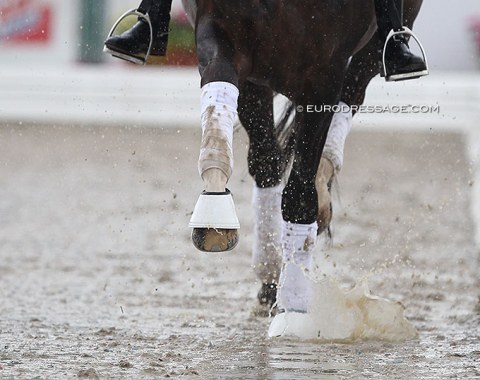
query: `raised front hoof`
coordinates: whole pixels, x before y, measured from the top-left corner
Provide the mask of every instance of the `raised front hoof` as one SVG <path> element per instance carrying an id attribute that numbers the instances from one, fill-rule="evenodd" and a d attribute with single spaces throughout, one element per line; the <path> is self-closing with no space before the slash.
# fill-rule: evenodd
<path id="1" fill-rule="evenodd" d="M 192 235 L 192 240 L 194 245 L 198 250 L 209 253 L 216 253 L 230 251 L 237 246 L 239 239 L 239 234 L 237 229 L 224 229 L 202 228 L 193 228 Z"/>
<path id="2" fill-rule="evenodd" d="M 196 248 L 204 252 L 223 252 L 231 250 L 237 245 L 239 238 L 238 230 L 240 226 L 235 210 L 233 199 L 229 190 L 219 193 L 202 192 L 195 206 L 189 225 L 193 229 L 192 234 L 192 241 Z"/>

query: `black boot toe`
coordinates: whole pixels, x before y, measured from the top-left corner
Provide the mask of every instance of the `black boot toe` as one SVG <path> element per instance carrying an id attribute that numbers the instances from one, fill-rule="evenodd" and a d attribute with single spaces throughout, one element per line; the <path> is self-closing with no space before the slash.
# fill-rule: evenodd
<path id="1" fill-rule="evenodd" d="M 150 44 L 151 35 L 150 34 L 150 25 L 144 20 L 140 18 L 133 27 L 119 35 L 110 37 L 105 41 L 105 45 L 110 51 L 136 57 L 143 57 L 147 54 Z M 167 28 L 154 28 L 152 48 L 150 54 L 154 56 L 165 56 L 166 52 L 168 36 Z"/>
<path id="2" fill-rule="evenodd" d="M 426 63 L 423 58 L 416 55 L 411 52 L 405 40 L 394 40 L 387 45 L 385 56 L 385 68 L 387 80 L 398 80 L 413 79 L 428 74 Z"/>

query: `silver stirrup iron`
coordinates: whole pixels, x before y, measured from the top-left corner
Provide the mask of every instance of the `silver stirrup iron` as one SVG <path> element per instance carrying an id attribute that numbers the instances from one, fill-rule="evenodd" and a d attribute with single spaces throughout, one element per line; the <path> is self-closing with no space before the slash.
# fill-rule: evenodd
<path id="1" fill-rule="evenodd" d="M 386 81 L 394 81 L 399 79 L 416 78 L 430 74 L 425 50 L 419 39 L 416 36 L 409 28 L 404 26 L 402 30 L 398 31 L 391 30 L 387 37 L 383 48 L 382 61 L 382 76 L 385 77 Z M 390 40 L 394 38 L 397 35 L 407 35 L 413 38 L 419 47 L 424 60 L 426 66 L 426 70 L 421 71 L 412 73 L 401 74 L 397 76 L 392 77 L 387 71 L 386 64 L 386 52 L 387 46 Z"/>
<path id="2" fill-rule="evenodd" d="M 118 52 L 110 49 L 106 46 L 104 46 L 103 51 L 108 53 L 115 57 L 137 64 L 145 65 L 150 55 L 153 43 L 153 29 L 149 15 L 138 10 L 139 9 L 134 8 L 127 11 L 115 22 L 110 31 L 108 35 L 107 39 L 112 37 L 118 25 L 126 18 L 130 16 L 137 16 L 145 20 L 149 27 L 150 33 L 150 37 L 149 46 L 147 52 L 143 58 Z"/>

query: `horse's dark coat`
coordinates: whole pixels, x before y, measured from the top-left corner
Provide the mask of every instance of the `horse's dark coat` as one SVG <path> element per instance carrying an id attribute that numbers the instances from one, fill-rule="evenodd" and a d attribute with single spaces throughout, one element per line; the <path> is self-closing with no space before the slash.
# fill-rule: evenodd
<path id="1" fill-rule="evenodd" d="M 216 0 L 184 0 L 184 6 L 195 25 L 198 57 L 202 85 L 215 81 L 226 81 L 234 84 L 240 89 L 239 106 L 239 118 L 249 134 L 250 144 L 248 159 L 250 172 L 259 187 L 270 187 L 278 184 L 284 173 L 286 158 L 275 136 L 273 116 L 273 93 L 280 93 L 288 97 L 296 106 L 317 105 L 335 105 L 341 100 L 350 105 L 359 105 L 363 102 L 367 85 L 378 72 L 378 52 L 381 44 L 376 32 L 376 21 L 373 0 L 250 0 L 238 1 Z M 329 112 L 297 112 L 295 119 L 296 146 L 292 169 L 283 194 L 282 209 L 283 217 L 286 221 L 308 224 L 315 221 L 318 211 L 315 178 L 329 126 L 333 115 Z M 405 0 L 404 23 L 411 28 L 423 0 Z"/>

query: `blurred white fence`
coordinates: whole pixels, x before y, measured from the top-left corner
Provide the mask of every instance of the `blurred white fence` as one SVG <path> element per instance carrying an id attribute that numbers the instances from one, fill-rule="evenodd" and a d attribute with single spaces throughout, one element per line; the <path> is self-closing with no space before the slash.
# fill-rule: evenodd
<path id="1" fill-rule="evenodd" d="M 54 68 L 46 67 L 38 68 L 0 69 L 2 76 L 2 84 L 0 88 L 0 121 L 11 121 L 42 124 L 51 123 L 137 125 L 185 126 L 192 125 L 198 120 L 199 86 L 200 78 L 195 69 L 167 69 L 117 65 L 75 65 Z"/>
<path id="2" fill-rule="evenodd" d="M 0 87 L 0 122 L 100 124 L 176 127 L 197 126 L 199 119 L 200 78 L 196 69 L 184 68 L 141 67 L 128 65 L 72 65 L 59 68 L 41 67 L 0 68 L 2 83 Z M 476 126 L 480 117 L 480 73 L 446 73 L 439 72 L 418 80 L 395 83 L 387 83 L 379 78 L 374 79 L 367 93 L 366 105 L 379 107 L 386 112 L 358 113 L 354 124 L 365 127 L 396 128 L 468 129 Z M 418 107 L 434 109 L 431 112 L 421 112 Z M 417 106 L 416 112 L 409 106 Z"/>
<path id="3" fill-rule="evenodd" d="M 120 64 L 92 66 L 79 65 L 57 69 L 41 67 L 1 68 L 2 84 L 0 88 L 0 123 L 98 125 L 103 124 L 123 126 L 153 126 L 165 128 L 199 127 L 199 75 L 195 69 L 140 67 Z M 457 130 L 467 134 L 468 150 L 475 178 L 472 196 L 473 218 L 478 221 L 477 240 L 480 245 L 480 73 L 439 73 L 418 80 L 398 83 L 387 83 L 377 77 L 367 91 L 366 105 L 379 107 L 388 112 L 362 113 L 356 115 L 354 128 L 385 128 L 406 130 L 427 128 L 432 131 L 445 130 Z M 433 112 L 409 112 L 411 106 L 431 108 Z M 400 111 L 402 107 L 406 109 L 405 113 Z"/>

